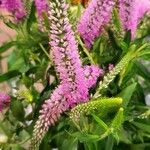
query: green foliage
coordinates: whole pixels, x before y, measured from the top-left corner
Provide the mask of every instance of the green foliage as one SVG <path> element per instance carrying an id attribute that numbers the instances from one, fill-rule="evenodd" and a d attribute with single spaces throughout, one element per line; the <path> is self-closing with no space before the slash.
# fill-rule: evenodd
<path id="1" fill-rule="evenodd" d="M 145 96 L 150 93 L 150 71 L 149 67 L 150 55 L 150 47 L 149 38 L 150 34 L 149 13 L 145 16 L 139 25 L 136 39 L 132 40 L 130 31 L 125 32 L 122 27 L 117 8 L 114 8 L 111 23 L 105 27 L 105 32 L 100 35 L 94 42 L 93 47 L 89 51 L 85 46 L 80 36 L 76 33 L 76 37 L 79 44 L 79 50 L 82 61 L 84 65 L 99 65 L 105 72 L 104 77 L 99 78 L 96 85 L 89 91 L 90 99 L 87 103 L 80 104 L 73 108 L 68 112 L 64 113 L 56 125 L 52 126 L 44 138 L 40 146 L 39 150 L 46 150 L 56 148 L 63 150 L 124 150 L 128 149 L 135 150 L 143 150 L 150 149 L 150 108 L 145 101 Z M 17 24 L 5 16 L 0 16 L 6 26 L 16 31 L 16 37 L 7 42 L 0 45 L 0 61 L 7 60 L 8 70 L 0 73 L 0 83 L 6 82 L 9 87 L 12 100 L 9 108 L 6 108 L 0 115 L 0 149 L 5 150 L 28 150 L 35 122 L 39 115 L 39 111 L 44 101 L 48 99 L 53 90 L 57 87 L 60 82 L 54 68 L 51 58 L 51 54 L 49 44 L 49 36 L 48 38 L 50 24 L 47 15 L 43 13 L 45 30 L 44 32 L 40 31 L 38 27 L 38 18 L 34 3 L 28 0 L 25 0 L 26 4 L 26 9 L 28 10 L 27 17 L 21 22 Z M 75 32 L 77 23 L 84 6 L 79 5 L 77 6 L 70 6 L 69 11 L 69 17 Z M 115 67 L 111 70 L 108 69 L 109 64 L 113 64 Z"/>

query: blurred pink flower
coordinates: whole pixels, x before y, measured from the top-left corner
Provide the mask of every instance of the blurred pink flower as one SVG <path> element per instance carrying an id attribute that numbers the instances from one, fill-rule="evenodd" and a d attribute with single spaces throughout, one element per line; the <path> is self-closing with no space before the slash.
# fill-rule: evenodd
<path id="1" fill-rule="evenodd" d="M 4 108 L 9 106 L 10 105 L 11 97 L 5 93 L 1 92 L 0 93 L 0 111 L 1 113 Z"/>
<path id="2" fill-rule="evenodd" d="M 89 48 L 91 47 L 95 39 L 100 35 L 102 31 L 104 26 L 110 21 L 112 14 L 112 9 L 115 3 L 115 1 L 113 0 L 91 0 L 91 1 L 88 6 L 85 10 L 78 24 L 78 31 L 80 35 L 83 39 L 85 43 L 85 45 Z"/>
<path id="3" fill-rule="evenodd" d="M 136 31 L 137 27 L 140 22 L 142 18 L 146 13 L 150 11 L 150 0 L 119 0 L 119 11 L 121 22 L 122 20 L 123 28 L 126 30 L 131 30 L 132 38 L 133 39 L 134 39 L 136 35 Z"/>
<path id="4" fill-rule="evenodd" d="M 4 1 L 0 1 L 2 2 L 1 7 L 5 9 L 9 12 L 13 14 L 11 15 L 14 15 L 14 19 L 17 21 L 22 20 L 20 19 L 24 19 L 23 18 L 26 14 L 26 13 L 23 1 L 21 0 L 2 0 Z"/>
<path id="5" fill-rule="evenodd" d="M 109 64 L 108 69 L 110 72 L 114 67 L 114 65 L 113 64 Z"/>

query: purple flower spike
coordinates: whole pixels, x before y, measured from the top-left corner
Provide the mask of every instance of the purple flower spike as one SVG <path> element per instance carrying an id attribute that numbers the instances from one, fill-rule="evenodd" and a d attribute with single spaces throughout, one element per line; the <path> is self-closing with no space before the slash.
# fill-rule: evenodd
<path id="1" fill-rule="evenodd" d="M 1 113 L 4 108 L 9 106 L 11 100 L 10 96 L 5 93 L 2 93 L 1 91 L 0 96 L 0 111 Z"/>
<path id="2" fill-rule="evenodd" d="M 88 88 L 85 81 L 86 81 L 83 70 L 81 61 L 79 57 L 78 50 L 78 46 L 76 42 L 75 37 L 68 19 L 67 12 L 68 6 L 66 5 L 64 0 L 57 1 L 57 6 L 54 2 L 50 2 L 49 20 L 51 24 L 50 29 L 50 40 L 51 40 L 50 44 L 52 52 L 54 63 L 61 82 L 61 84 L 63 87 L 64 95 L 67 99 L 71 107 L 75 105 L 74 104 L 82 102 L 86 102 L 88 99 Z"/>
<path id="3" fill-rule="evenodd" d="M 120 16 L 123 26 L 125 30 L 131 30 L 132 38 L 133 39 L 134 39 L 136 35 L 136 31 L 137 27 L 140 22 L 140 21 L 145 14 L 150 11 L 150 0 L 127 0 L 129 1 L 125 0 L 120 0 L 119 5 L 119 10 Z"/>
<path id="4" fill-rule="evenodd" d="M 67 102 L 65 97 L 64 96 L 63 90 L 63 86 L 61 85 L 55 89 L 51 96 L 49 100 L 45 101 L 40 112 L 40 114 L 39 118 L 34 127 L 33 135 L 32 144 L 30 149 L 32 150 L 36 149 L 41 142 L 42 139 L 47 131 L 48 131 L 49 127 L 50 126 L 54 125 L 58 119 L 59 119 L 61 114 L 69 108 L 69 106 Z"/>
<path id="5" fill-rule="evenodd" d="M 111 20 L 112 9 L 115 3 L 114 0 L 91 0 L 91 1 L 88 6 L 85 10 L 78 24 L 78 31 L 83 39 L 87 47 L 90 48 L 92 45 L 95 39 L 96 38 L 100 35 L 103 29 L 103 25 L 104 27 L 108 22 L 109 24 L 110 18 Z"/>
<path id="6" fill-rule="evenodd" d="M 3 5 L 1 7 L 5 9 L 9 12 L 13 14 L 16 21 L 18 21 L 22 19 L 26 16 L 26 13 L 24 5 L 22 1 L 23 0 L 3 0 L 1 5 Z"/>

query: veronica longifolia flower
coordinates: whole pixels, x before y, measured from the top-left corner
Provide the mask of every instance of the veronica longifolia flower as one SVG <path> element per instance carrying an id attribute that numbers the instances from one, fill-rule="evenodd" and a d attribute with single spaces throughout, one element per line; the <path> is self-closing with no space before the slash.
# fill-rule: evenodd
<path id="1" fill-rule="evenodd" d="M 67 99 L 71 107 L 75 104 L 80 102 L 84 102 L 88 100 L 88 88 L 85 81 L 86 81 L 84 74 L 82 65 L 78 52 L 78 46 L 76 42 L 75 37 L 68 19 L 67 14 L 68 5 L 65 4 L 64 0 L 60 0 L 60 1 L 56 0 L 57 4 L 57 6 L 54 1 L 50 3 L 49 19 L 51 24 L 50 29 L 50 37 L 51 41 L 50 44 L 52 52 L 54 63 L 61 82 L 62 87 L 63 85 L 64 95 Z"/>
<path id="2" fill-rule="evenodd" d="M 57 120 L 63 112 L 67 110 L 69 107 L 69 106 L 65 97 L 64 96 L 63 90 L 63 86 L 61 85 L 57 87 L 52 94 L 49 100 L 48 100 L 44 103 L 40 112 L 40 115 L 38 121 L 36 123 L 35 128 L 34 126 L 33 137 L 31 147 L 30 149 L 34 149 L 33 150 L 37 148 L 45 134 L 48 131 L 49 127 L 49 126 L 54 125 Z"/>
<path id="3" fill-rule="evenodd" d="M 3 8 L 7 10 L 7 11 L 13 14 L 16 21 L 18 21 L 22 19 L 24 16 L 25 18 L 26 13 L 24 5 L 22 0 L 2 0 L 2 5 L 1 3 L 2 7 Z"/>
<path id="4" fill-rule="evenodd" d="M 136 32 L 137 27 L 140 22 L 141 18 L 149 11 L 150 11 L 150 0 L 119 0 L 119 12 L 122 23 L 125 30 L 131 30 L 132 38 L 133 39 L 135 38 Z"/>
<path id="5" fill-rule="evenodd" d="M 11 100 L 10 96 L 5 93 L 2 93 L 1 91 L 0 96 L 0 113 L 4 108 L 9 106 Z"/>
<path id="6" fill-rule="evenodd" d="M 90 48 L 92 46 L 93 42 L 101 33 L 103 29 L 103 25 L 104 26 L 110 21 L 112 12 L 112 9 L 115 3 L 115 1 L 113 0 L 91 0 L 91 1 L 88 6 L 85 10 L 78 24 L 78 31 L 83 39 L 87 47 Z"/>

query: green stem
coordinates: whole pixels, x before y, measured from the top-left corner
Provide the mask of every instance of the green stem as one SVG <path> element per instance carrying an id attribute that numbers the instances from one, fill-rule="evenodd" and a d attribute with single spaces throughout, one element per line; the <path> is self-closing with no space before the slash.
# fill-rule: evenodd
<path id="1" fill-rule="evenodd" d="M 89 52 L 90 51 L 86 49 L 82 41 L 78 35 L 77 37 L 78 41 L 82 48 L 84 52 L 88 57 L 91 63 L 92 64 L 96 64 L 93 59 Z"/>
<path id="2" fill-rule="evenodd" d="M 39 45 L 43 51 L 49 59 L 51 62 L 51 59 L 49 55 L 41 43 L 39 43 Z"/>
<path id="3" fill-rule="evenodd" d="M 139 52 L 148 46 L 148 44 L 146 43 L 142 45 L 136 52 Z"/>

